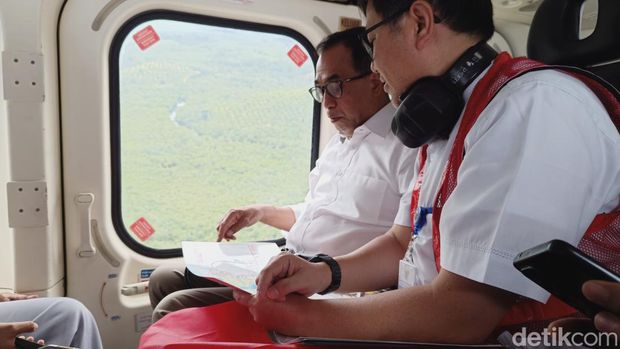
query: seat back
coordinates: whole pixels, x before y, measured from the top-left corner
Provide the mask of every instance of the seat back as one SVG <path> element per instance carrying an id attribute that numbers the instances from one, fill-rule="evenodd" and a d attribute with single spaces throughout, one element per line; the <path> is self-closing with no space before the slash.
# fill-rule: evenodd
<path id="1" fill-rule="evenodd" d="M 544 0 L 538 9 L 533 19 L 529 33 L 527 49 L 529 58 L 537 60 L 547 64 L 575 66 L 588 69 L 611 83 L 616 89 L 620 90 L 620 35 L 617 35 L 620 23 L 620 0 L 598 0 L 598 19 L 593 33 L 584 39 L 580 39 L 580 23 L 582 8 L 585 0 Z"/>

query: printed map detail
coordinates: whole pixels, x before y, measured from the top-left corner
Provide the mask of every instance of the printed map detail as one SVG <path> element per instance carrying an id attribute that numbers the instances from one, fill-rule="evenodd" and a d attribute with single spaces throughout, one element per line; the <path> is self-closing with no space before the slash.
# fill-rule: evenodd
<path id="1" fill-rule="evenodd" d="M 244 291 L 254 295 L 257 291 L 255 281 L 259 273 L 267 264 L 272 257 L 280 253 L 280 248 L 274 243 L 234 243 L 198 242 L 182 241 L 182 248 L 183 256 L 187 267 L 192 273 Z"/>

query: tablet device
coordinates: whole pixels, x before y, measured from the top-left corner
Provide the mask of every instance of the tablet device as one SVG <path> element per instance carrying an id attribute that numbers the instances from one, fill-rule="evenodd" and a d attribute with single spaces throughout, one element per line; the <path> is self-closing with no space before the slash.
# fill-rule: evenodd
<path id="1" fill-rule="evenodd" d="M 51 344 L 40 344 L 22 338 L 16 337 L 15 340 L 15 347 L 18 349 L 47 349 L 45 348 L 53 349 L 51 348 L 60 349 L 78 349 L 76 348 L 70 347 Z"/>
<path id="2" fill-rule="evenodd" d="M 591 318 L 604 309 L 586 299 L 581 290 L 583 283 L 590 280 L 599 280 L 615 282 L 620 282 L 620 276 L 604 267 L 582 252 L 568 243 L 560 240 L 554 240 L 531 248 L 518 254 L 513 262 L 514 266 L 527 277 L 558 298 Z"/>
<path id="3" fill-rule="evenodd" d="M 22 338 L 16 337 L 15 340 L 15 347 L 18 349 L 35 349 L 43 347 L 43 345 Z"/>

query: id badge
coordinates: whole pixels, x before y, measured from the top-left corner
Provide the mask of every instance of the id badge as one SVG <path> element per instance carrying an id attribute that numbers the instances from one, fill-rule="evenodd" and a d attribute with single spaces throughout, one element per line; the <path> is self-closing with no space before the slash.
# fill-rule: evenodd
<path id="1" fill-rule="evenodd" d="M 399 260 L 399 269 L 398 288 L 404 288 L 411 287 L 415 285 L 415 268 L 413 264 L 409 262 L 404 260 Z"/>

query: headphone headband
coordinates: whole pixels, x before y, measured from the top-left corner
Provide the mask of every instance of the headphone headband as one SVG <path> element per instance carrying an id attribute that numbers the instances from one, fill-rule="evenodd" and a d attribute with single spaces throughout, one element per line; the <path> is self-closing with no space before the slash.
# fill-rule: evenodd
<path id="1" fill-rule="evenodd" d="M 457 61 L 452 66 L 441 78 L 444 83 L 455 92 L 461 93 L 493 62 L 497 55 L 497 52 L 485 42 L 483 41 L 471 47 L 461 55 Z"/>
<path id="2" fill-rule="evenodd" d="M 446 73 L 440 76 L 430 76 L 422 78 L 415 82 L 406 92 L 401 95 L 401 103 L 392 121 L 392 130 L 405 146 L 412 148 L 418 147 L 436 138 L 448 138 L 464 107 L 463 92 L 496 58 L 497 52 L 483 41 L 465 51 L 450 68 Z"/>

